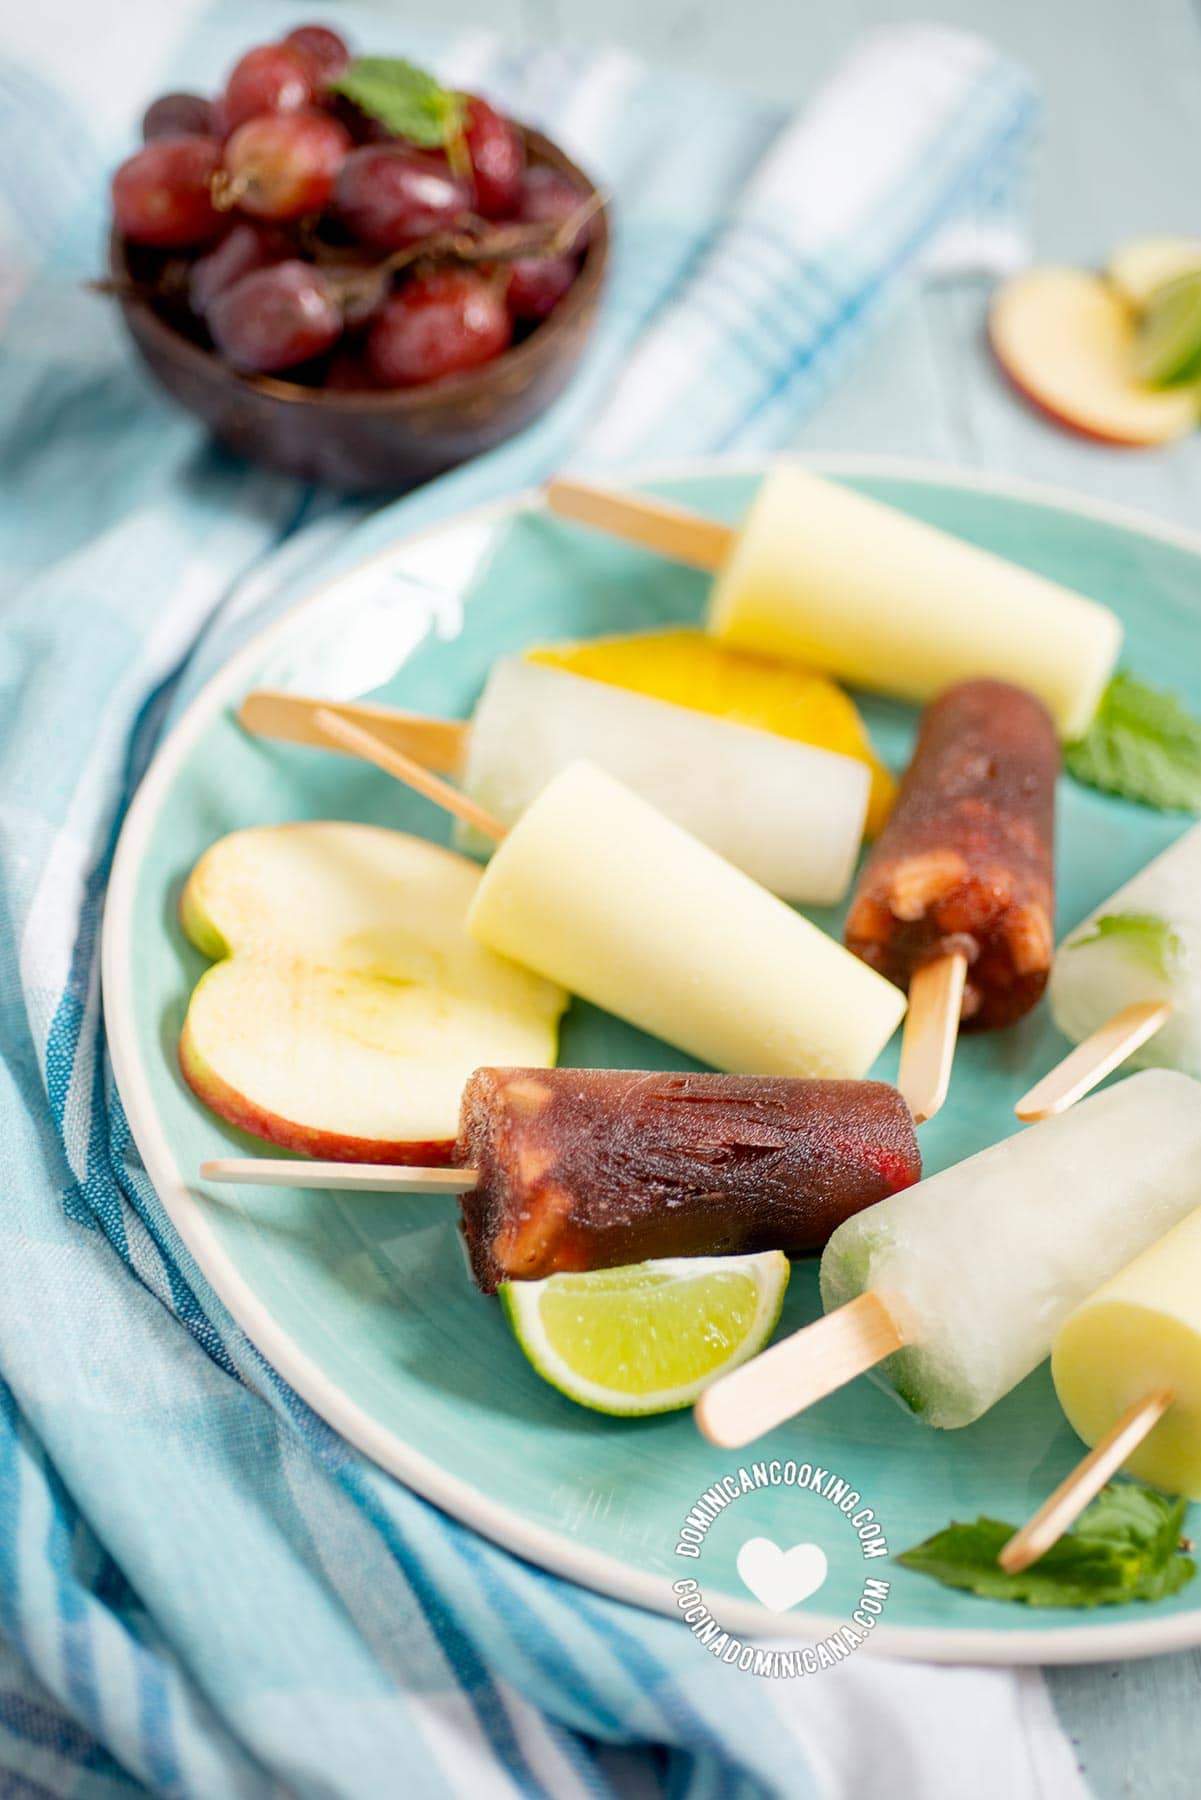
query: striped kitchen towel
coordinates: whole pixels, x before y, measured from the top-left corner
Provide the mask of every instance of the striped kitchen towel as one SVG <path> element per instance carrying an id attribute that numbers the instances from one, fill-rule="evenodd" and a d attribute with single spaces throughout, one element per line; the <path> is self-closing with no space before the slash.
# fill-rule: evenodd
<path id="1" fill-rule="evenodd" d="M 787 1795 L 1070 1795 L 1076 1779 L 1037 1674 L 925 1669 L 864 1658 L 784 1691 L 711 1664 L 679 1626 L 574 1588 L 497 1550 L 363 1461 L 292 1394 L 235 1326 L 183 1249 L 146 1178 L 107 1065 L 98 989 L 98 926 L 115 837 L 132 789 L 173 713 L 242 638 L 325 571 L 420 522 L 536 480 L 575 453 L 592 461 L 678 443 L 693 452 L 777 442 L 931 257 L 1006 258 L 1035 102 L 1023 73 L 978 42 L 928 27 L 873 38 L 802 121 L 680 75 L 651 74 L 622 54 L 425 37 L 372 8 L 333 7 L 335 22 L 365 46 L 406 51 L 546 126 L 612 189 L 618 222 L 614 283 L 581 376 L 552 412 L 508 447 L 376 513 L 225 458 L 136 369 L 108 306 L 81 288 L 102 255 L 107 169 L 128 149 L 138 104 L 156 87 L 213 87 L 241 49 L 297 21 L 277 0 L 227 0 L 213 11 L 131 0 L 111 10 L 80 3 L 12 15 L 0 75 L 0 1028 L 0 1796 L 222 1796 Z"/>

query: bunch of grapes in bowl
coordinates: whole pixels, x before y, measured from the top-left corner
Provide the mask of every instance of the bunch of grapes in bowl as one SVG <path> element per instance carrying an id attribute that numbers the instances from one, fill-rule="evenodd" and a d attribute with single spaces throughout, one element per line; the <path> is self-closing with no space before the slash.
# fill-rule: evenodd
<path id="1" fill-rule="evenodd" d="M 284 398 L 370 399 L 428 390 L 483 427 L 481 449 L 497 437 L 486 429 L 489 408 L 464 386 L 476 374 L 498 393 L 497 423 L 522 424 L 532 408 L 503 404 L 525 390 L 536 411 L 555 384 L 538 379 L 536 341 L 577 313 L 576 331 L 562 334 L 573 361 L 597 296 L 607 248 L 605 211 L 596 189 L 557 147 L 475 94 L 457 93 L 402 58 L 353 57 L 339 34 L 311 24 L 244 53 L 215 98 L 176 92 L 157 98 L 143 115 L 143 144 L 112 177 L 112 281 L 140 349 L 166 384 L 230 440 L 230 418 L 242 424 L 240 448 L 295 467 L 289 434 L 273 427 L 264 440 L 253 413 L 202 403 L 196 367 L 173 379 L 142 329 L 148 315 L 243 386 Z"/>

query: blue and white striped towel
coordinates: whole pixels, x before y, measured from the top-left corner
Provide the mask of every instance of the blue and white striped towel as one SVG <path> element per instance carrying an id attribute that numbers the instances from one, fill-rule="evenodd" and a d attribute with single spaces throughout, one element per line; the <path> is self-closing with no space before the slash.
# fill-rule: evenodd
<path id="1" fill-rule="evenodd" d="M 564 137 L 613 189 L 620 222 L 615 279 L 602 327 L 579 380 L 553 413 L 512 446 L 368 519 L 360 508 L 228 461 L 144 382 L 106 305 L 80 289 L 101 255 L 106 169 L 126 150 L 138 102 L 156 85 L 212 86 L 243 45 L 282 31 L 291 8 L 250 0 L 200 16 L 133 0 L 116 15 L 81 3 L 73 21 L 30 7 L 9 22 L 26 58 L 0 67 L 0 1063 L 0 1794 L 112 1800 L 143 1792 L 187 1796 L 689 1795 L 1070 1795 L 1076 1776 L 1037 1675 L 927 1670 L 862 1658 L 788 1693 L 710 1665 L 679 1627 L 572 1588 L 497 1551 L 363 1463 L 282 1385 L 209 1292 L 149 1189 L 108 1071 L 98 1002 L 97 931 L 112 845 L 133 785 L 173 711 L 239 640 L 327 567 L 457 506 L 537 479 L 574 452 L 597 463 L 631 446 L 697 451 L 778 442 L 923 262 L 946 251 L 1002 253 L 1035 104 L 1023 73 L 974 41 L 929 28 L 879 36 L 805 124 L 681 77 L 648 74 L 621 54 L 504 50 L 485 38 L 397 44 Z M 388 49 L 382 17 L 338 11 L 359 42 Z"/>

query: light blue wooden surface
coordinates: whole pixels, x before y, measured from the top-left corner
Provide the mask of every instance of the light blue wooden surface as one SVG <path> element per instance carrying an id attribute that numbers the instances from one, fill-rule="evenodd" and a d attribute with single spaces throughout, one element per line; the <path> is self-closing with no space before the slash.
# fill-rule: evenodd
<path id="1" fill-rule="evenodd" d="M 733 6 L 721 0 L 408 0 L 407 17 L 508 29 L 521 36 L 563 36 L 618 43 L 648 60 L 677 63 L 783 101 L 801 103 L 860 31 L 875 24 L 930 17 L 987 33 L 1036 71 L 1046 96 L 1046 129 L 1034 207 L 1035 247 L 1040 260 L 1097 263 L 1122 236 L 1162 230 L 1201 234 L 1201 12 L 1186 0 L 741 0 Z M 981 343 L 986 294 L 981 284 L 963 283 L 926 292 L 895 320 L 872 354 L 798 433 L 797 444 L 812 449 L 896 453 L 1015 474 L 1065 487 L 1201 529 L 1201 437 L 1163 451 L 1120 451 L 1074 439 L 1038 417 L 998 378 Z M 1146 1662 L 1047 1672 L 1054 1700 L 1094 1791 L 1105 1800 L 1192 1800 L 1201 1790 L 1201 1654 L 1192 1653 Z"/>

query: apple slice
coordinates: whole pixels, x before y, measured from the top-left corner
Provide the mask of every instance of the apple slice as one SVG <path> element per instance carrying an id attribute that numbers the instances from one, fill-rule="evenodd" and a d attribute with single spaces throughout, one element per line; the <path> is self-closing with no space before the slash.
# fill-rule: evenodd
<path id="1" fill-rule="evenodd" d="M 999 364 L 1019 389 L 1060 422 L 1095 439 L 1131 446 L 1160 445 L 1186 434 L 1198 424 L 1198 396 L 1187 390 L 1159 391 L 1137 382 L 1133 373 L 1137 336 L 1136 315 L 1102 277 L 1072 268 L 1044 267 L 1014 277 L 1000 287 L 991 303 L 989 337 Z"/>
<path id="2" fill-rule="evenodd" d="M 181 896 L 180 917 L 186 936 L 214 962 L 193 991 L 178 1049 L 182 1073 L 200 1099 L 228 1122 L 277 1145 L 327 1159 L 440 1164 L 450 1159 L 465 1078 L 480 1065 L 550 1066 L 556 1059 L 558 1021 L 569 999 L 563 990 L 486 949 L 467 935 L 462 922 L 482 874 L 478 866 L 451 851 L 385 828 L 328 821 L 247 829 L 218 840 L 197 863 Z"/>
<path id="3" fill-rule="evenodd" d="M 1176 236 L 1152 236 L 1127 240 L 1112 252 L 1105 272 L 1108 280 L 1137 312 L 1143 313 L 1156 290 L 1186 274 L 1201 270 L 1201 239 Z"/>

